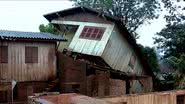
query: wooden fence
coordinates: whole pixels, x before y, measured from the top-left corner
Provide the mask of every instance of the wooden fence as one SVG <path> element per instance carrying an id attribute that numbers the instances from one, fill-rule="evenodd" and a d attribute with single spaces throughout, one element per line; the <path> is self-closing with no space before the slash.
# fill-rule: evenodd
<path id="1" fill-rule="evenodd" d="M 67 94 L 54 95 L 36 96 L 30 96 L 29 99 L 28 104 L 50 104 L 48 103 L 43 103 L 43 101 L 46 102 L 52 102 L 52 104 L 185 104 L 185 90 L 174 90 L 174 91 L 156 92 L 149 93 L 143 94 L 134 94 L 119 96 L 111 96 L 104 98 L 98 98 L 88 97 L 88 96 L 71 93 Z"/>
<path id="2" fill-rule="evenodd" d="M 111 103 L 112 104 L 185 104 L 185 90 L 175 90 L 173 91 L 157 92 L 150 93 L 144 94 L 136 94 L 128 95 L 117 97 L 108 97 L 102 99 L 105 100 Z"/>

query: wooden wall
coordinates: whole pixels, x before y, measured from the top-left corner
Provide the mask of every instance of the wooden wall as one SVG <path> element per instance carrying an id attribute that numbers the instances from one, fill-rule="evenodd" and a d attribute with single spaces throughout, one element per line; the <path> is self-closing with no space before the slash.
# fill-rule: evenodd
<path id="1" fill-rule="evenodd" d="M 55 47 L 55 43 L 51 43 L 33 42 L 18 42 L 14 41 L 4 42 L 0 41 L 0 45 L 3 45 L 8 46 L 8 63 L 0 63 L 0 78 L 7 79 L 13 79 L 20 82 L 25 81 L 45 81 L 56 76 L 56 62 Z M 38 47 L 38 63 L 25 63 L 25 47 L 27 46 L 34 46 Z"/>
<path id="2" fill-rule="evenodd" d="M 67 42 L 62 42 L 61 40 L 58 50 L 62 52 L 65 47 L 67 49 L 71 42 L 75 34 L 75 32 L 67 32 L 64 36 L 65 39 L 67 39 Z"/>
<path id="3" fill-rule="evenodd" d="M 137 74 L 144 74 L 144 72 L 143 68 L 140 63 L 138 59 L 136 54 L 134 52 L 131 46 L 127 41 L 122 35 L 125 35 L 120 33 L 119 32 L 118 30 L 115 26 L 114 30 L 113 30 L 111 35 L 105 48 L 104 52 L 102 56 L 105 61 L 106 62 L 114 69 L 119 70 L 125 72 L 129 72 Z M 128 66 L 130 59 L 130 58 L 132 54 L 135 54 L 136 56 L 136 61 L 134 67 L 132 68 Z"/>
<path id="4" fill-rule="evenodd" d="M 109 97 L 102 99 L 106 101 L 107 101 L 112 104 L 185 104 L 185 90 L 175 90 L 177 91 L 173 91 L 159 92 L 155 92 L 146 94 L 142 94 L 128 95 L 116 97 Z M 184 96 L 181 101 L 177 100 L 179 95 L 182 96 Z"/>
<path id="5" fill-rule="evenodd" d="M 54 20 L 65 21 L 73 21 L 78 22 L 76 21 L 81 22 L 88 22 L 91 23 L 89 22 L 94 23 L 99 23 L 112 24 L 112 22 L 106 20 L 101 18 L 97 15 L 97 16 L 90 13 L 85 12 L 81 13 L 80 13 L 67 16 L 58 18 Z"/>
<path id="6" fill-rule="evenodd" d="M 111 35 L 105 48 L 103 53 L 101 57 L 105 60 L 104 61 L 114 69 L 119 70 L 123 72 L 128 72 L 133 73 L 137 75 L 145 75 L 145 73 L 144 68 L 143 68 L 139 59 L 136 54 L 132 48 L 132 47 L 122 35 L 124 35 L 125 34 L 121 34 L 115 26 L 113 31 Z M 133 93 L 140 93 L 145 91 L 144 87 L 142 87 L 139 81 L 140 80 L 130 80 L 131 86 L 130 92 Z M 132 69 L 129 65 L 129 63 L 130 59 L 133 54 L 136 56 L 136 60 L 134 65 Z"/>

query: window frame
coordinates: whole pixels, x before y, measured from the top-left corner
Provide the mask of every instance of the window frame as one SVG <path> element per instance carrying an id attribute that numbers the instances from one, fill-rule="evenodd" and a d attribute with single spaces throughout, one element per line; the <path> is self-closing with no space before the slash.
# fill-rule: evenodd
<path id="1" fill-rule="evenodd" d="M 38 63 L 38 47 L 34 46 L 26 46 L 25 49 L 25 63 L 28 64 L 34 64 Z"/>
<path id="2" fill-rule="evenodd" d="M 104 27 L 90 26 L 84 26 L 83 29 L 80 34 L 79 38 L 83 39 L 96 40 L 101 40 L 106 30 L 106 28 Z"/>
<path id="3" fill-rule="evenodd" d="M 0 47 L 0 63 L 4 64 L 7 63 L 8 63 L 8 46 L 3 46 L 5 45 L 1 46 Z M 4 50 L 5 50 L 6 51 L 1 51 Z M 5 48 L 6 49 L 4 49 L 4 48 Z M 4 54 L 4 52 L 5 52 L 5 53 Z"/>
<path id="4" fill-rule="evenodd" d="M 133 52 L 132 55 L 131 54 L 130 59 L 128 65 L 133 69 L 134 69 L 136 62 L 137 58 L 135 54 Z"/>

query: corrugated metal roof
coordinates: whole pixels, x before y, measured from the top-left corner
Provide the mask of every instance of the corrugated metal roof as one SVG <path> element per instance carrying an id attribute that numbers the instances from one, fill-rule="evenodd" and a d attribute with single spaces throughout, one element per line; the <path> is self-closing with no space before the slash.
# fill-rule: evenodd
<path id="1" fill-rule="evenodd" d="M 57 36 L 49 33 L 39 32 L 26 32 L 14 31 L 0 30 L 0 39 L 38 39 L 45 40 L 60 41 L 66 41 L 66 39 L 65 39 L 61 36 Z"/>

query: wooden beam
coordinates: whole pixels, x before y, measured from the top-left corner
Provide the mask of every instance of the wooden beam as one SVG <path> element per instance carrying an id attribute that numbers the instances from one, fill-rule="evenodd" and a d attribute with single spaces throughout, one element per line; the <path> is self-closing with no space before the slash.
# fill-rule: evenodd
<path id="1" fill-rule="evenodd" d="M 101 67 L 97 65 L 90 64 L 90 67 L 92 67 L 98 70 L 105 71 L 110 71 L 110 73 L 114 73 L 120 75 L 121 76 L 125 76 L 129 78 L 130 79 L 137 79 L 146 78 L 149 76 L 145 75 L 139 75 L 131 73 L 122 72 L 111 68 L 105 67 Z"/>
<path id="2" fill-rule="evenodd" d="M 98 23 L 84 22 L 68 21 L 56 20 L 52 20 L 51 23 L 56 24 L 60 24 L 73 25 L 82 25 L 95 26 L 103 27 L 114 26 L 114 24 L 106 24 Z"/>

